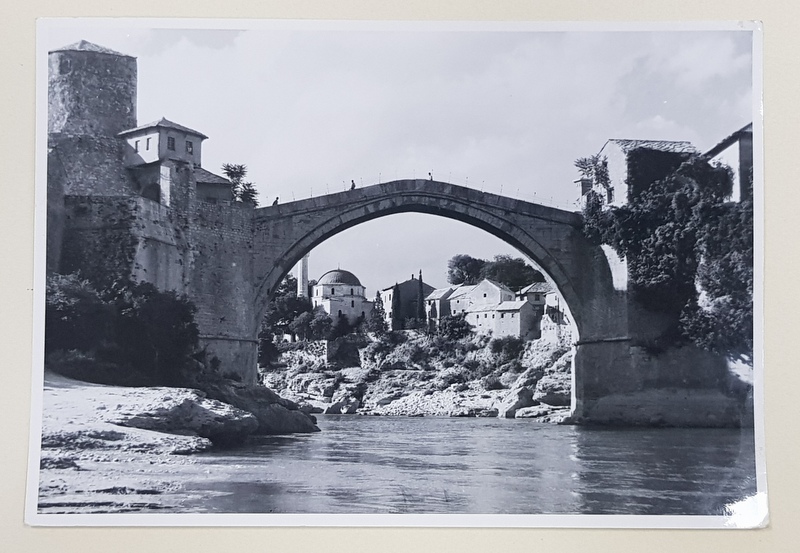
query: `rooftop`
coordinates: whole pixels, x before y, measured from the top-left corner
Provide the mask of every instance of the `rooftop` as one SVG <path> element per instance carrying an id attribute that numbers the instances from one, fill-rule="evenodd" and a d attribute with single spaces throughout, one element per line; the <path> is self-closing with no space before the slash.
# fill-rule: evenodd
<path id="1" fill-rule="evenodd" d="M 505 301 L 496 306 L 496 311 L 518 311 L 526 303 L 526 300 L 517 300 L 515 301 Z"/>
<path id="2" fill-rule="evenodd" d="M 358 278 L 352 273 L 346 270 L 336 269 L 324 273 L 317 282 L 317 285 L 322 285 L 341 284 L 355 286 L 362 286 Z"/>
<path id="3" fill-rule="evenodd" d="M 427 296 L 425 300 L 430 300 L 445 299 L 451 293 L 456 289 L 453 285 L 449 287 L 436 289 Z"/>
<path id="4" fill-rule="evenodd" d="M 202 139 L 206 139 L 209 137 L 200 132 L 168 120 L 162 117 L 162 118 L 156 121 L 123 131 L 118 134 L 120 137 L 139 132 L 148 129 L 160 127 L 163 128 L 168 128 L 181 131 L 190 134 L 201 137 Z"/>
<path id="5" fill-rule="evenodd" d="M 200 167 L 195 167 L 194 170 L 195 179 L 197 183 L 222 184 L 231 185 L 231 181 L 224 177 L 215 174 Z"/>
<path id="6" fill-rule="evenodd" d="M 545 282 L 535 282 L 520 290 L 519 294 L 536 293 L 542 293 L 546 294 L 554 291 L 553 287 L 549 283 Z"/>
<path id="7" fill-rule="evenodd" d="M 725 138 L 720 142 L 704 154 L 713 158 L 733 144 L 737 142 L 744 136 L 748 135 L 752 136 L 753 130 L 753 124 L 749 123 L 729 136 Z"/>
<path id="8" fill-rule="evenodd" d="M 67 51 L 76 51 L 91 52 L 117 56 L 124 57 L 133 58 L 133 57 L 87 41 L 82 39 L 81 41 L 71 44 L 51 51 L 49 53 Z"/>
<path id="9" fill-rule="evenodd" d="M 634 139 L 609 139 L 606 144 L 615 144 L 626 154 L 633 150 L 641 148 L 660 151 L 678 153 L 689 153 L 693 154 L 699 152 L 690 142 L 686 141 L 647 140 Z"/>

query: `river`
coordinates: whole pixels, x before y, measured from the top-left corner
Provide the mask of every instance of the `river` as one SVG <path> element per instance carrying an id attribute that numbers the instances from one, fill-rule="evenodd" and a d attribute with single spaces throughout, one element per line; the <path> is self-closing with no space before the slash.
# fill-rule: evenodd
<path id="1" fill-rule="evenodd" d="M 258 438 L 235 450 L 197 455 L 194 469 L 176 477 L 177 511 L 191 513 L 461 513 L 645 514 L 723 514 L 726 505 L 755 493 L 755 448 L 752 430 L 718 429 L 619 429 L 561 426 L 518 420 L 464 418 L 336 416 L 318 416 L 322 433 Z"/>

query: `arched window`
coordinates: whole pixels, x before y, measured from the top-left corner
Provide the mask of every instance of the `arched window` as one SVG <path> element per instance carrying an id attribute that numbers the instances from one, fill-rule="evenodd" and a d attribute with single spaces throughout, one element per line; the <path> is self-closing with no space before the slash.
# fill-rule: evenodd
<path id="1" fill-rule="evenodd" d="M 340 310 L 338 310 L 338 316 L 342 317 L 340 316 L 342 316 L 342 311 Z"/>
<path id="2" fill-rule="evenodd" d="M 354 290 L 355 289 L 351 288 L 351 295 L 354 295 Z"/>
<path id="3" fill-rule="evenodd" d="M 351 308 L 354 308 L 354 300 L 351 300 Z"/>
<path id="4" fill-rule="evenodd" d="M 331 290 L 331 295 L 334 295 L 335 293 L 335 288 L 332 287 Z"/>

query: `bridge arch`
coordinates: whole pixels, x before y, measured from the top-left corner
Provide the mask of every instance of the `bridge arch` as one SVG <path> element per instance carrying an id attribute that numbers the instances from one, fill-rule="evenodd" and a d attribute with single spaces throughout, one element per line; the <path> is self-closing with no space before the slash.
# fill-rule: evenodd
<path id="1" fill-rule="evenodd" d="M 589 243 L 580 232 L 581 218 L 578 214 L 470 189 L 447 183 L 425 180 L 402 180 L 256 210 L 254 222 L 254 259 L 257 288 L 255 295 L 255 313 L 262 316 L 270 299 L 284 277 L 300 259 L 318 245 L 342 231 L 372 220 L 398 213 L 417 212 L 454 219 L 486 231 L 514 247 L 537 264 L 561 293 L 570 310 L 580 337 L 595 337 L 608 331 L 607 326 L 596 324 L 605 299 L 613 299 L 615 294 L 608 261 L 600 248 Z"/>

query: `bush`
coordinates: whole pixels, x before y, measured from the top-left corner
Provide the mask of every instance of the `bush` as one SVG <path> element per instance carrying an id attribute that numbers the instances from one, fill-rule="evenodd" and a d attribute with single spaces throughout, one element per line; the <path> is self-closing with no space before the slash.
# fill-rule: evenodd
<path id="1" fill-rule="evenodd" d="M 452 341 L 460 340 L 471 335 L 473 331 L 472 325 L 466 319 L 464 314 L 452 315 L 442 317 L 439 322 L 438 332 L 439 336 Z"/>
<path id="2" fill-rule="evenodd" d="M 495 390 L 504 389 L 505 387 L 497 376 L 490 375 L 481 379 L 481 383 L 485 390 Z"/>
<path id="3" fill-rule="evenodd" d="M 186 371 L 196 368 L 197 362 L 192 358 L 198 346 L 198 331 L 194 320 L 195 306 L 186 299 L 172 292 L 161 292 L 149 283 L 123 283 L 104 290 L 97 290 L 76 275 L 54 275 L 49 278 L 47 284 L 45 323 L 45 350 L 49 360 L 74 373 L 89 375 L 88 364 L 92 362 L 103 363 L 95 380 L 101 378 L 104 383 L 129 384 L 131 380 L 146 378 L 155 383 L 176 384 L 181 382 Z M 52 354 L 71 350 L 77 353 L 59 357 Z"/>
<path id="4" fill-rule="evenodd" d="M 519 358 L 524 350 L 525 344 L 523 340 L 515 336 L 508 336 L 494 339 L 489 343 L 490 351 L 495 354 L 501 356 L 501 363 L 506 363 Z"/>

